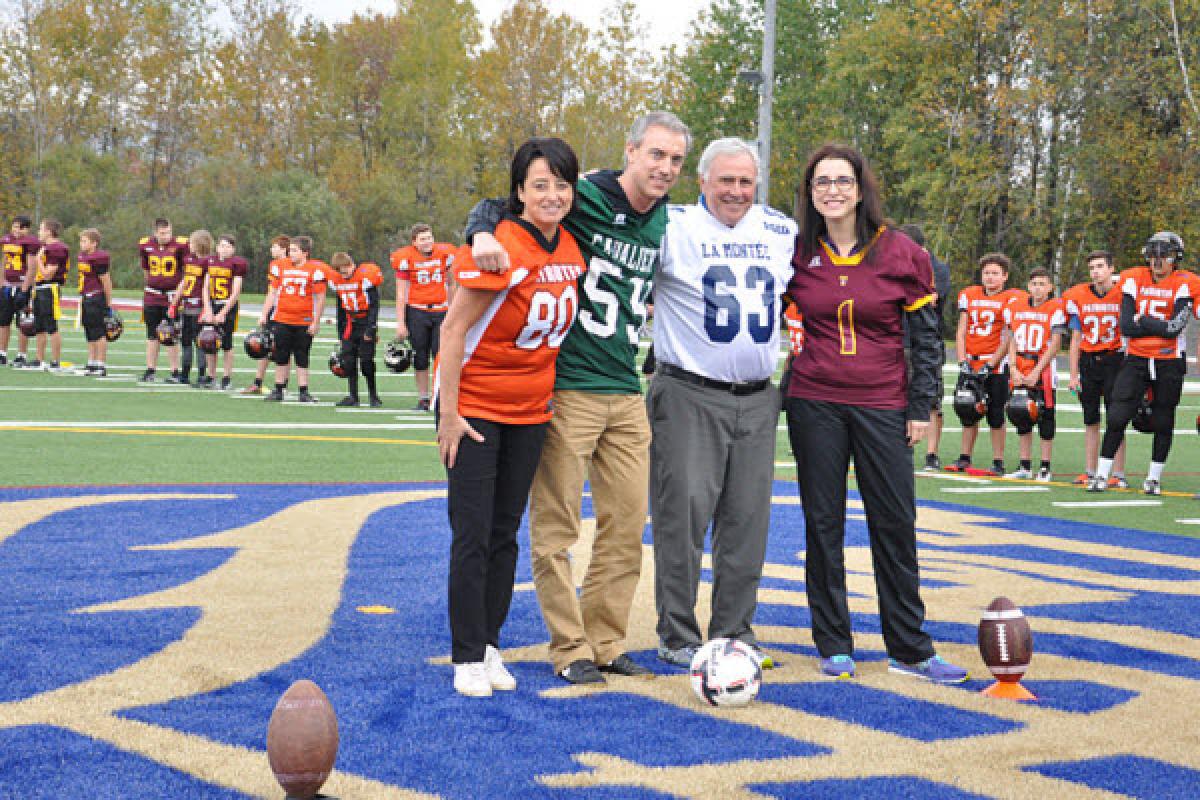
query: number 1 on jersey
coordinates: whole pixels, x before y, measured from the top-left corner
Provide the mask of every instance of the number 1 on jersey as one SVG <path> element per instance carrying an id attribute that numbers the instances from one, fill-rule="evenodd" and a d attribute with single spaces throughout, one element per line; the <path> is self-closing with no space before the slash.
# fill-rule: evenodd
<path id="1" fill-rule="evenodd" d="M 840 355 L 857 355 L 856 336 L 854 329 L 853 308 L 854 301 L 852 297 L 840 303 L 837 309 L 837 316 L 839 331 L 839 337 L 841 345 Z"/>

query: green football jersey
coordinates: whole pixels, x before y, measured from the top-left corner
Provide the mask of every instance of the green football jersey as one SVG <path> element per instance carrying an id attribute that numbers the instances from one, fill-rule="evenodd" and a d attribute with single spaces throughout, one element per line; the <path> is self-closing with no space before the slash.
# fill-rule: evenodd
<path id="1" fill-rule="evenodd" d="M 654 274 L 660 260 L 660 250 L 667 223 L 666 201 L 660 201 L 646 214 L 638 214 L 629 205 L 617 181 L 618 172 L 604 171 L 580 178 L 577 185 L 577 208 L 563 222 L 575 238 L 588 264 L 588 272 L 579 280 L 579 310 L 577 319 L 562 345 L 556 362 L 556 389 L 616 394 L 641 393 L 641 383 L 636 362 L 639 334 L 645 323 Z"/>

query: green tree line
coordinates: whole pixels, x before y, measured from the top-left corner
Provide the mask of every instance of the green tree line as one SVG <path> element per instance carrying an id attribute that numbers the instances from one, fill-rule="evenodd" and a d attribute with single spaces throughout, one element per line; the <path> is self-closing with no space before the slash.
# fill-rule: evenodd
<path id="1" fill-rule="evenodd" d="M 138 285 L 133 246 L 155 216 L 169 216 L 181 234 L 198 227 L 235 234 L 252 264 L 265 264 L 268 239 L 279 232 L 312 234 L 322 257 L 339 248 L 382 264 L 413 222 L 430 221 L 441 238 L 453 240 L 475 198 L 505 193 L 511 151 L 530 134 L 562 135 L 575 146 L 585 168 L 619 166 L 628 120 L 648 108 L 670 107 L 692 126 L 699 145 L 716 136 L 756 137 L 757 90 L 736 77 L 761 61 L 762 0 L 713 0 L 681 47 L 652 53 L 633 2 L 612 0 L 599 31 L 532 0 L 519 0 L 485 31 L 470 0 L 398 0 L 392 12 L 361 15 L 331 26 L 302 16 L 292 0 L 227 0 L 219 10 L 203 0 L 8 0 L 0 20 L 0 92 L 0 213 L 58 217 L 73 237 L 82 227 L 99 227 L 116 259 L 118 285 Z M 932 250 L 952 263 L 958 285 L 971 279 L 976 258 L 995 249 L 1012 255 L 1019 274 L 1035 266 L 1049 267 L 1062 285 L 1085 278 L 1082 257 L 1094 248 L 1109 248 L 1128 267 L 1148 233 L 1169 227 L 1200 246 L 1197 71 L 1200 0 L 1023 0 L 1000 4 L 976 0 L 778 0 L 772 184 L 772 205 L 790 210 L 808 152 L 827 140 L 849 141 L 864 150 L 880 174 L 890 216 L 924 225 Z M 696 196 L 695 153 L 673 198 L 687 203 Z M 262 289 L 260 269 L 249 288 Z"/>

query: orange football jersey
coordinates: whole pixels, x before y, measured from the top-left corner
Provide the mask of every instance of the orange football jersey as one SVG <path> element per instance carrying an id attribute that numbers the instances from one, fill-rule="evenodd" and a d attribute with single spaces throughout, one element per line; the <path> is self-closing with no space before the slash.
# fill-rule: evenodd
<path id="1" fill-rule="evenodd" d="M 1189 272 L 1175 271 L 1161 281 L 1155 281 L 1150 267 L 1137 267 L 1122 272 L 1118 281 L 1122 294 L 1134 298 L 1136 313 L 1165 320 L 1173 315 L 1176 302 L 1181 298 L 1191 297 Z M 1150 359 L 1169 359 L 1183 356 L 1185 343 L 1183 336 L 1177 338 L 1146 336 L 1128 339 L 1127 350 L 1129 354 Z"/>
<path id="2" fill-rule="evenodd" d="M 289 325 L 309 325 L 314 321 L 315 296 L 324 294 L 326 290 L 326 276 L 330 267 L 322 262 L 310 259 L 300 266 L 295 266 L 290 260 L 280 259 L 271 263 L 269 277 L 271 287 L 277 291 L 276 307 L 272 317 L 273 321 Z"/>
<path id="3" fill-rule="evenodd" d="M 1077 320 L 1081 333 L 1080 346 L 1081 352 L 1094 353 L 1119 350 L 1122 344 L 1119 326 L 1121 299 L 1121 288 L 1117 281 L 1104 296 L 1098 296 L 1091 282 L 1084 282 L 1069 289 L 1062 295 L 1068 320 Z"/>
<path id="4" fill-rule="evenodd" d="M 456 251 L 453 245 L 442 243 L 435 243 L 430 255 L 426 256 L 411 245 L 394 251 L 390 257 L 397 281 L 409 281 L 408 305 L 430 311 L 445 311 L 447 306 L 446 273 L 453 267 Z"/>
<path id="5" fill-rule="evenodd" d="M 959 354 L 959 358 L 980 361 L 988 359 L 1000 348 L 1004 326 L 1003 311 L 1010 302 L 1024 294 L 1020 289 L 1006 289 L 989 296 L 979 284 L 964 289 L 959 293 L 958 304 L 960 314 L 966 314 L 967 324 L 965 343 L 965 354 Z"/>
<path id="6" fill-rule="evenodd" d="M 455 276 L 461 287 L 495 292 L 495 296 L 482 317 L 467 332 L 460 385 L 459 410 L 462 415 L 511 424 L 536 424 L 551 419 L 556 355 L 578 313 L 577 279 L 586 272 L 586 264 L 574 238 L 561 227 L 554 247 L 517 220 L 504 219 L 494 233 L 509 254 L 510 268 L 502 274 L 478 270 L 467 247 L 461 248 L 456 257 Z"/>
<path id="7" fill-rule="evenodd" d="M 336 292 L 342 309 L 352 317 L 361 317 L 367 313 L 369 306 L 367 291 L 373 287 L 377 288 L 383 283 L 383 276 L 379 266 L 371 262 L 360 263 L 348 278 L 343 278 L 340 273 L 335 273 L 335 277 L 330 279 L 329 284 Z"/>
<path id="8" fill-rule="evenodd" d="M 1017 353 L 1017 368 L 1023 372 L 1028 372 L 1048 349 L 1056 329 L 1060 332 L 1066 327 L 1066 319 L 1062 299 L 1048 298 L 1036 307 L 1032 305 L 1029 296 L 1025 295 L 1017 298 L 1008 304 L 1003 311 L 1004 325 L 1010 329 Z M 1053 361 L 1047 368 L 1053 370 Z"/>

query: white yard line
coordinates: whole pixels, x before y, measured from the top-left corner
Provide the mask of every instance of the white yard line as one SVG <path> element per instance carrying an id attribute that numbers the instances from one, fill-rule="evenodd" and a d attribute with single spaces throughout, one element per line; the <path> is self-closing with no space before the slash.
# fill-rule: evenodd
<path id="1" fill-rule="evenodd" d="M 1163 504 L 1161 500 L 1112 500 L 1106 501 L 1095 500 L 1091 501 L 1062 501 L 1052 502 L 1052 506 L 1063 508 L 1092 508 L 1141 507 L 1157 507 Z"/>
<path id="2" fill-rule="evenodd" d="M 322 422 L 316 423 L 286 422 L 208 422 L 192 420 L 178 421 L 148 421 L 144 420 L 126 421 L 113 420 L 85 421 L 4 420 L 0 420 L 0 429 L 25 428 L 100 428 L 154 429 L 158 428 L 284 430 L 300 429 L 308 430 L 431 430 L 435 427 L 432 422 L 421 424 L 383 423 L 379 424 Z"/>
<path id="3" fill-rule="evenodd" d="M 939 490 L 944 493 L 964 494 L 1009 493 L 1046 492 L 1050 491 L 1049 487 L 1036 486 L 986 486 L 977 488 L 957 487 L 944 487 Z"/>

